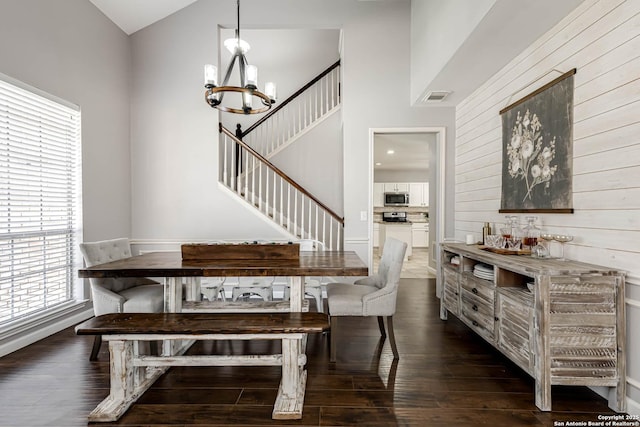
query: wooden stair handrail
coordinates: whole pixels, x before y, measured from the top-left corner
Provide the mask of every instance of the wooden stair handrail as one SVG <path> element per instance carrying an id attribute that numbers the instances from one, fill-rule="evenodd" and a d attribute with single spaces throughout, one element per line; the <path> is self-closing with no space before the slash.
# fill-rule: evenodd
<path id="1" fill-rule="evenodd" d="M 237 137 L 220 123 L 219 124 L 219 131 L 230 137 L 233 141 L 241 146 L 258 159 L 265 164 L 283 179 L 326 211 L 338 222 L 344 227 L 344 218 L 341 217 L 292 179 L 263 156 Z"/>
<path id="2" fill-rule="evenodd" d="M 313 79 L 300 89 L 293 94 L 280 104 L 244 131 L 242 133 L 242 139 L 251 132 L 289 103 L 299 96 L 322 78 L 340 65 L 340 60 L 339 60 L 333 64 Z"/>

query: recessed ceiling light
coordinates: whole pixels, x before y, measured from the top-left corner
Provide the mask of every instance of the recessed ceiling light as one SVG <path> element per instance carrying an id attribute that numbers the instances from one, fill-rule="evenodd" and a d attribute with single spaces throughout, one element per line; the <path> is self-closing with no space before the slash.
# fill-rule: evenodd
<path id="1" fill-rule="evenodd" d="M 390 155 L 395 153 L 395 151 L 391 149 L 389 150 L 387 150 L 387 154 L 388 154 Z"/>
<path id="2" fill-rule="evenodd" d="M 375 164 L 376 166 L 380 166 L 383 164 L 379 162 L 376 162 Z"/>

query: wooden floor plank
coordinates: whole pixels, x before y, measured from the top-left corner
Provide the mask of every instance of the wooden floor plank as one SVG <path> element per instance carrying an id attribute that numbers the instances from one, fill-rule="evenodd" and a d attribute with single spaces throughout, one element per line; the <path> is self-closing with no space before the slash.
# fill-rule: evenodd
<path id="1" fill-rule="evenodd" d="M 553 413 L 540 412 L 534 405 L 534 384 L 531 378 L 456 319 L 440 321 L 434 281 L 430 279 L 402 279 L 394 325 L 401 360 L 394 361 L 388 341 L 381 341 L 376 319 L 344 319 L 338 332 L 338 364 L 328 364 L 328 337 L 325 333 L 308 336 L 307 388 L 302 420 L 271 420 L 271 414 L 280 381 L 280 367 L 174 367 L 161 377 L 118 422 L 108 424 L 134 427 L 193 426 L 353 426 L 364 427 L 387 426 L 552 426 L 555 421 L 597 421 L 597 414 L 612 414 L 604 400 L 585 387 L 553 387 Z M 76 335 L 68 329 L 0 359 L 0 427 L 47 426 L 64 427 L 87 426 L 87 415 L 109 392 L 108 352 L 104 345 L 96 363 L 88 360 L 93 337 Z M 280 351 L 280 344 L 269 341 L 253 342 L 197 342 L 189 352 L 205 354 L 267 354 Z"/>

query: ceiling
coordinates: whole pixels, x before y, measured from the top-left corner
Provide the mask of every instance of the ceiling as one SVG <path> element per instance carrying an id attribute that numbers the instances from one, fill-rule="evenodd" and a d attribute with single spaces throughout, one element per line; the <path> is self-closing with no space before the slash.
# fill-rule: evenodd
<path id="1" fill-rule="evenodd" d="M 424 93 L 443 90 L 452 92 L 444 101 L 434 103 L 417 101 L 415 105 L 450 107 L 455 106 L 529 45 L 552 27 L 584 0 L 494 0 L 494 4 L 486 15 L 431 82 L 425 82 Z M 89 0 L 128 35 L 132 34 L 188 6 L 198 0 Z M 458 23 L 450 22 L 453 27 Z"/>
<path id="2" fill-rule="evenodd" d="M 429 141 L 434 139 L 433 134 L 419 133 L 402 133 L 386 134 L 376 133 L 374 140 L 374 170 L 427 170 L 429 165 Z M 387 153 L 390 150 L 394 150 L 392 154 Z"/>
<path id="3" fill-rule="evenodd" d="M 130 35 L 139 30 L 160 20 L 193 3 L 198 0 L 89 0 L 127 34 Z"/>

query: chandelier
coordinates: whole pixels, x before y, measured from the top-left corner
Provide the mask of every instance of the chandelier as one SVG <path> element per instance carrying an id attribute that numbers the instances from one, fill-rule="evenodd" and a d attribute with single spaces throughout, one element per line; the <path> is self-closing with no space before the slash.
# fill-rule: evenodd
<path id="1" fill-rule="evenodd" d="M 221 86 L 218 85 L 218 71 L 216 66 L 210 64 L 204 65 L 205 100 L 212 107 L 222 111 L 239 114 L 253 114 L 262 113 L 270 109 L 276 101 L 276 85 L 272 82 L 266 82 L 264 94 L 257 89 L 257 66 L 249 65 L 245 55 L 250 48 L 249 44 L 240 38 L 240 0 L 237 0 L 237 27 L 235 31 L 235 38 L 225 40 L 224 45 L 231 52 L 232 57 L 225 73 Z M 228 82 L 236 62 L 238 62 L 240 86 L 229 86 Z M 227 98 L 235 97 L 237 103 L 235 107 L 223 103 L 226 94 Z M 253 106 L 254 101 L 259 103 L 258 108 Z M 241 96 L 233 95 L 228 95 L 232 92 Z"/>

